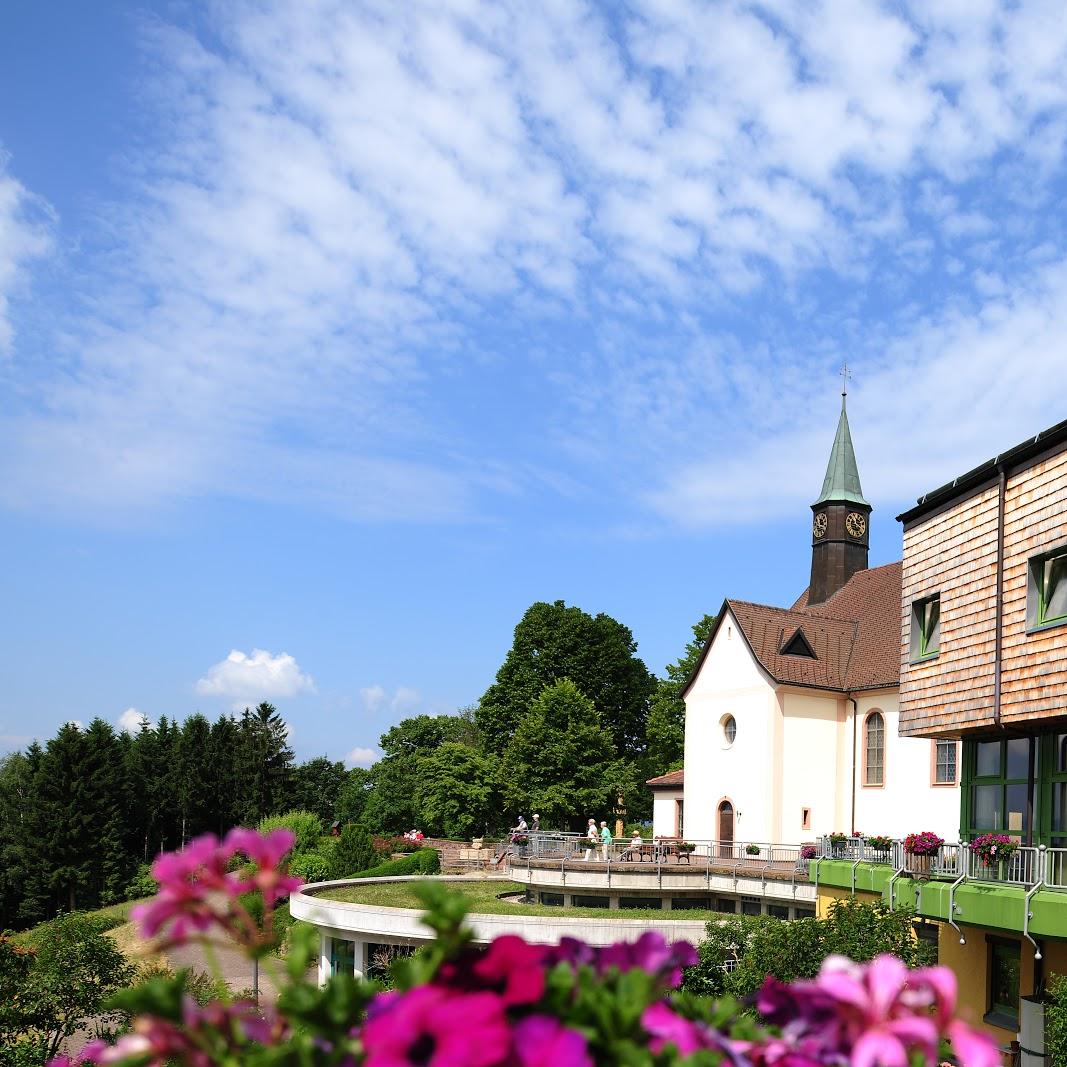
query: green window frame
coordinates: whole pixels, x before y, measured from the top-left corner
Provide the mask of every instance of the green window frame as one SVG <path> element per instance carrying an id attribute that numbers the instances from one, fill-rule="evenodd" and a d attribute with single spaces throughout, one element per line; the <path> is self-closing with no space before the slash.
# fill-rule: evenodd
<path id="1" fill-rule="evenodd" d="M 1027 622 L 1030 629 L 1067 623 L 1067 545 L 1030 559 L 1029 566 L 1028 602 Z"/>
<path id="2" fill-rule="evenodd" d="M 1021 970 L 1021 959 L 1020 942 L 1000 938 L 988 937 L 989 954 L 988 965 L 989 982 L 988 995 L 988 1011 L 985 1017 L 986 1023 L 1014 1030 L 1018 1023 Z"/>
<path id="3" fill-rule="evenodd" d="M 1004 833 L 1016 838 L 1024 845 L 1029 844 L 1036 829 L 1034 815 L 1038 746 L 1038 737 L 1033 736 L 991 740 L 978 739 L 964 742 L 964 765 L 962 823 L 965 839 L 970 839 L 982 833 Z"/>
<path id="4" fill-rule="evenodd" d="M 1041 737 L 1038 828 L 1040 842 L 1055 848 L 1067 848 L 1067 732 L 1054 732 Z"/>
<path id="5" fill-rule="evenodd" d="M 941 620 L 940 593 L 914 601 L 912 607 L 911 638 L 911 657 L 913 663 L 938 656 L 940 651 L 940 628 Z"/>

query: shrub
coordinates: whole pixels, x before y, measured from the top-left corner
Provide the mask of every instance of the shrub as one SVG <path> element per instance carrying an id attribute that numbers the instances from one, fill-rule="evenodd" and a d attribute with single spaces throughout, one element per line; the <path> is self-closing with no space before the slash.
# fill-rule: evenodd
<path id="1" fill-rule="evenodd" d="M 158 890 L 158 885 L 152 876 L 150 866 L 142 863 L 138 868 L 137 873 L 124 889 L 123 895 L 126 900 L 135 900 L 155 895 Z"/>
<path id="2" fill-rule="evenodd" d="M 699 946 L 700 964 L 686 973 L 685 989 L 698 993 L 747 997 L 755 993 L 769 974 L 783 981 L 814 977 L 827 955 L 842 955 L 858 961 L 867 961 L 885 952 L 898 957 L 910 968 L 934 962 L 931 948 L 914 937 L 914 914 L 906 909 L 890 909 L 879 900 L 869 904 L 850 898 L 831 902 L 826 919 L 810 918 L 784 922 L 766 917 L 734 917 L 707 923 L 708 938 Z"/>
<path id="3" fill-rule="evenodd" d="M 440 856 L 436 849 L 422 848 L 398 860 L 391 860 L 355 874 L 354 878 L 394 877 L 425 874 L 426 875 L 440 873 Z"/>
<path id="4" fill-rule="evenodd" d="M 1067 975 L 1052 974 L 1048 980 L 1048 999 L 1046 1004 L 1045 1027 L 1045 1050 L 1048 1064 L 1067 1064 Z"/>
<path id="5" fill-rule="evenodd" d="M 44 1049 L 44 1060 L 56 1055 L 63 1041 L 82 1029 L 104 1030 L 122 1020 L 120 1014 L 104 1008 L 111 995 L 129 984 L 136 972 L 104 932 L 125 921 L 119 916 L 104 918 L 75 912 L 55 919 L 36 928 L 27 939 L 25 947 L 0 937 L 0 1047 L 23 1045 L 20 1055 L 31 1047 Z"/>
<path id="6" fill-rule="evenodd" d="M 294 854 L 288 864 L 289 873 L 307 882 L 318 882 L 328 880 L 332 875 L 332 866 L 331 859 L 316 851 L 311 851 Z"/>
<path id="7" fill-rule="evenodd" d="M 283 814 L 266 817 L 260 821 L 257 829 L 264 834 L 274 829 L 283 828 L 291 830 L 296 838 L 292 851 L 293 854 L 314 851 L 323 833 L 323 825 L 318 816 L 308 811 L 293 810 Z"/>
<path id="8" fill-rule="evenodd" d="M 371 836 L 364 828 L 354 825 L 345 826 L 336 842 L 331 859 L 331 878 L 343 878 L 374 866 L 379 857 Z"/>

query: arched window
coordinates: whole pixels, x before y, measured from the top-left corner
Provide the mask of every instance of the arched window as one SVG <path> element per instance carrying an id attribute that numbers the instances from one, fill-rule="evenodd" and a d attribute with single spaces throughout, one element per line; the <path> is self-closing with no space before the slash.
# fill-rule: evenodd
<path id="1" fill-rule="evenodd" d="M 868 786 L 884 786 L 885 760 L 885 719 L 879 711 L 872 711 L 867 717 L 865 723 L 865 765 L 864 784 Z"/>

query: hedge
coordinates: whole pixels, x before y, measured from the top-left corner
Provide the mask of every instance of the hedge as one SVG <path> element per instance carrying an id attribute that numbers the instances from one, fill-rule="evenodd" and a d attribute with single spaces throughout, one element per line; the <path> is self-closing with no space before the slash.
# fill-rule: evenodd
<path id="1" fill-rule="evenodd" d="M 350 876 L 358 879 L 367 878 L 392 877 L 423 874 L 427 875 L 440 873 L 440 856 L 438 850 L 423 847 L 399 859 L 385 862 Z"/>

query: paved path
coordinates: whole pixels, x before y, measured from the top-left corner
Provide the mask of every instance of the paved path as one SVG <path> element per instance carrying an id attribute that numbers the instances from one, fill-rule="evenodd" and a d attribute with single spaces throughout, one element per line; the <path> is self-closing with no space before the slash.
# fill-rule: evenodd
<path id="1" fill-rule="evenodd" d="M 214 945 L 214 958 L 224 980 L 234 994 L 252 990 L 253 985 L 253 963 L 237 948 L 231 945 Z M 167 960 L 174 970 L 188 968 L 213 976 L 216 972 L 202 945 L 190 944 L 167 949 Z M 276 1000 L 277 990 L 270 976 L 272 968 L 280 974 L 284 971 L 284 962 L 276 957 L 272 957 L 260 964 L 259 986 L 261 1002 L 268 1003 Z"/>

